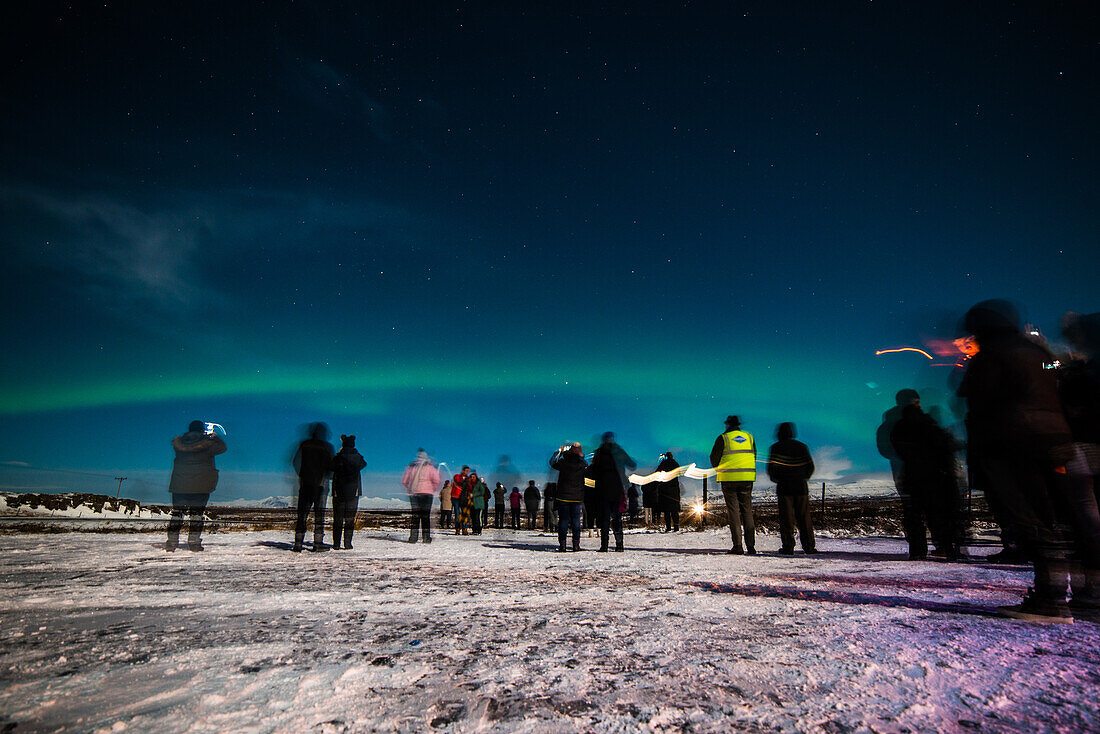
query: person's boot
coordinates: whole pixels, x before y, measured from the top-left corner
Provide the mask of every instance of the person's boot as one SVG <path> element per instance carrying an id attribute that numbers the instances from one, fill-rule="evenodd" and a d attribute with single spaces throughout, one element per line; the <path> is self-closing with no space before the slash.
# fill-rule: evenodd
<path id="1" fill-rule="evenodd" d="M 572 548 L 573 552 L 579 552 L 582 550 L 580 545 L 579 540 L 574 540 L 572 544 Z"/>
<path id="2" fill-rule="evenodd" d="M 303 548 L 304 536 L 302 535 L 296 535 L 294 541 L 291 551 L 298 553 L 302 552 Z"/>
<path id="3" fill-rule="evenodd" d="M 167 552 L 173 552 L 178 548 L 179 542 L 178 534 L 174 535 L 170 534 L 168 536 L 164 547 Z"/>
<path id="4" fill-rule="evenodd" d="M 1074 620 L 1069 607 L 1065 601 L 1046 599 L 1035 593 L 1033 589 L 1029 588 L 1028 593 L 1019 605 L 1001 606 L 997 608 L 998 613 L 1003 616 L 1032 622 L 1060 624 L 1072 624 Z"/>
<path id="5" fill-rule="evenodd" d="M 323 536 L 315 536 L 312 548 L 312 552 L 325 552 L 331 549 L 323 542 Z"/>

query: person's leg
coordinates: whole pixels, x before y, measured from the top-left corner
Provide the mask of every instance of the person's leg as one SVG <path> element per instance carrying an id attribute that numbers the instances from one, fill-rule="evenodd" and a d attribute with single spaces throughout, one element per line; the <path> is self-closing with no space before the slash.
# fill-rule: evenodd
<path id="1" fill-rule="evenodd" d="M 326 494 L 323 485 L 317 489 L 317 491 L 315 495 L 316 499 L 313 510 L 314 520 L 314 526 L 313 531 L 314 539 L 313 550 L 325 550 L 324 537 L 324 533 L 326 502 Z"/>
<path id="2" fill-rule="evenodd" d="M 792 497 L 795 522 L 798 528 L 800 545 L 805 553 L 816 553 L 816 544 L 810 510 L 809 494 L 802 494 Z"/>
<path id="3" fill-rule="evenodd" d="M 333 493 L 332 500 L 332 507 L 333 517 L 332 528 L 333 540 L 332 547 L 338 550 L 341 546 L 341 540 L 343 531 L 345 502 L 344 496 Z"/>
<path id="4" fill-rule="evenodd" d="M 353 533 L 355 528 L 355 523 L 359 498 L 356 496 L 352 496 L 346 499 L 346 505 L 344 509 L 344 518 L 343 541 L 345 549 L 351 549 Z"/>
<path id="5" fill-rule="evenodd" d="M 778 521 L 781 544 L 779 553 L 786 554 L 793 554 L 795 542 L 794 529 L 796 514 L 796 497 L 788 495 L 777 495 L 777 501 Z"/>
<path id="6" fill-rule="evenodd" d="M 409 543 L 415 543 L 419 540 L 420 530 L 422 519 L 421 504 L 418 499 L 418 495 L 410 493 L 409 497 L 411 517 L 410 520 L 410 534 L 408 540 Z"/>
<path id="7" fill-rule="evenodd" d="M 557 529 L 559 544 L 559 551 L 565 552 L 566 548 L 566 542 L 569 525 L 567 514 L 564 510 L 559 512 L 558 517 Z"/>
<path id="8" fill-rule="evenodd" d="M 172 493 L 172 507 L 171 514 L 167 529 L 167 537 L 165 545 L 165 549 L 169 551 L 173 551 L 178 547 L 180 531 L 183 523 L 183 518 L 186 512 L 186 505 L 184 501 L 184 495 L 179 493 Z"/>
<path id="9" fill-rule="evenodd" d="M 624 536 L 622 520 L 622 514 L 619 510 L 619 502 L 615 501 L 611 508 L 611 525 L 616 544 L 615 549 L 618 553 L 624 551 Z"/>
<path id="10" fill-rule="evenodd" d="M 578 502 L 568 505 L 569 515 L 569 520 L 572 536 L 572 545 L 573 551 L 580 551 L 580 545 L 581 524 L 583 509 L 583 504 Z"/>
<path id="11" fill-rule="evenodd" d="M 205 521 L 204 513 L 209 497 L 208 493 L 187 495 L 189 522 L 188 547 L 191 551 L 202 550 L 201 537 Z"/>
<path id="12" fill-rule="evenodd" d="M 604 552 L 608 550 L 609 544 L 611 509 L 610 503 L 606 501 L 601 501 L 599 505 L 598 525 L 599 525 L 601 543 L 599 551 Z"/>
<path id="13" fill-rule="evenodd" d="M 314 489 L 311 487 L 300 484 L 298 493 L 297 516 L 295 527 L 294 546 L 294 550 L 301 551 L 307 526 L 307 521 L 313 502 Z"/>
<path id="14" fill-rule="evenodd" d="M 741 521 L 744 529 L 745 545 L 746 553 L 750 554 L 755 553 L 755 524 L 752 503 L 752 482 L 741 483 L 746 486 L 738 490 L 738 498 L 740 506 Z"/>
<path id="15" fill-rule="evenodd" d="M 722 482 L 722 491 L 726 506 L 729 526 L 732 540 L 731 552 L 735 554 L 743 554 L 744 550 L 741 537 L 741 526 L 740 507 L 738 497 L 738 493 L 731 482 Z"/>

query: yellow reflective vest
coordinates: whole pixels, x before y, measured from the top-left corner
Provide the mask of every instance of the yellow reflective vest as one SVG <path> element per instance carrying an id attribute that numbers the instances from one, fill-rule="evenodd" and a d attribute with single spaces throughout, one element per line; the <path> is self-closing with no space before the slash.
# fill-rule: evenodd
<path id="1" fill-rule="evenodd" d="M 756 476 L 755 445 L 753 436 L 743 431 L 737 430 L 727 432 L 722 435 L 724 447 L 721 459 L 717 469 L 717 480 L 722 481 L 755 481 Z"/>

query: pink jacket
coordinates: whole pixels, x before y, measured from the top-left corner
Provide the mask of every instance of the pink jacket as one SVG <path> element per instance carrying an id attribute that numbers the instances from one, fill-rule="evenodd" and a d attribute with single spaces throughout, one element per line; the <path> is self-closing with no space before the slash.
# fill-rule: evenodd
<path id="1" fill-rule="evenodd" d="M 410 495 L 417 494 L 425 494 L 434 496 L 442 481 L 438 470 L 432 463 L 426 453 L 421 452 L 415 461 L 407 466 L 402 479 L 402 484 Z"/>

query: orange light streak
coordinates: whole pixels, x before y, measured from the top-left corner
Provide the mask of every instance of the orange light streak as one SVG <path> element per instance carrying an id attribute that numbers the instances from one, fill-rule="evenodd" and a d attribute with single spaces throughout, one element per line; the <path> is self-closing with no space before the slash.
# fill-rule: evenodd
<path id="1" fill-rule="evenodd" d="M 933 360 L 933 356 L 919 348 L 907 347 L 900 348 L 881 350 L 876 351 L 874 355 L 878 356 L 884 354 L 910 351 L 922 354 L 930 360 Z"/>

